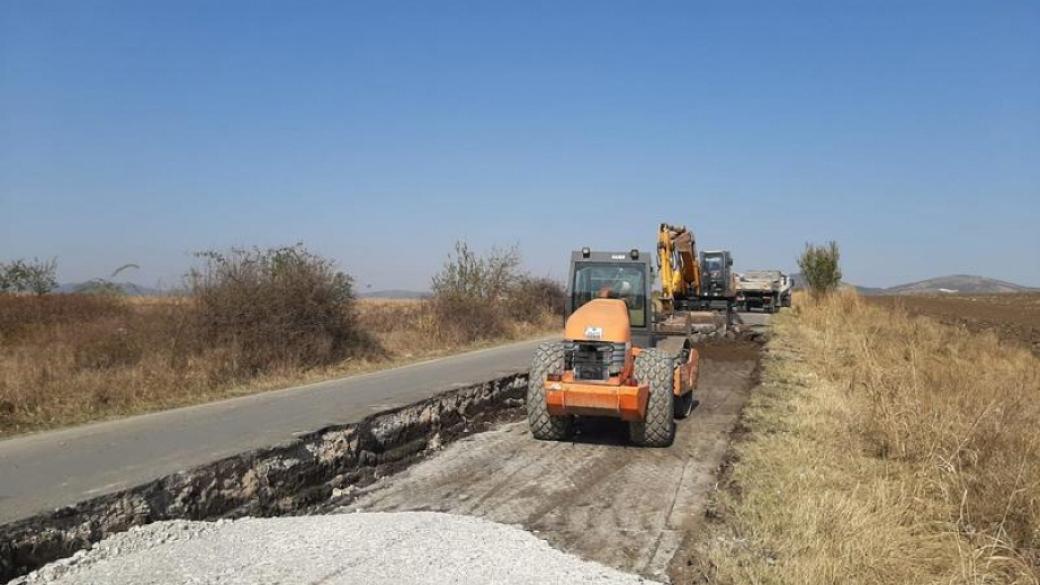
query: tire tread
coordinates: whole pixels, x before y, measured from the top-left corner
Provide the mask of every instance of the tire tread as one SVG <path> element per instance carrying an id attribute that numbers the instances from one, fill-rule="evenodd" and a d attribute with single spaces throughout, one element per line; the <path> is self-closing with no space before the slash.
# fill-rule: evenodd
<path id="1" fill-rule="evenodd" d="M 548 375 L 562 373 L 564 365 L 564 352 L 561 343 L 548 342 L 540 345 L 536 350 L 529 376 L 526 400 L 527 418 L 532 435 L 538 440 L 563 440 L 570 436 L 572 429 L 572 418 L 568 416 L 553 416 L 548 411 L 544 384 Z"/>

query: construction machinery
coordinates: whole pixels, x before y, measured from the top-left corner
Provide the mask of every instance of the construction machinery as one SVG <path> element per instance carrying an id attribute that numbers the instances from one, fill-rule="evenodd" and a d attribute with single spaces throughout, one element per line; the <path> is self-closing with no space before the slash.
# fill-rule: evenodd
<path id="1" fill-rule="evenodd" d="M 642 446 L 665 447 L 672 443 L 675 433 L 675 420 L 688 417 L 694 405 L 693 390 L 697 387 L 698 355 L 690 329 L 669 330 L 659 327 L 651 298 L 653 271 L 650 254 L 633 249 L 628 252 L 595 252 L 586 248 L 571 254 L 564 341 L 541 344 L 533 358 L 527 394 L 527 418 L 534 438 L 545 440 L 563 440 L 573 433 L 576 416 L 602 416 L 618 418 L 627 422 L 631 442 Z"/>
<path id="2" fill-rule="evenodd" d="M 741 309 L 747 311 L 757 307 L 768 313 L 776 312 L 782 307 L 790 307 L 793 282 L 787 275 L 778 270 L 754 270 L 738 275 L 737 284 L 737 306 Z"/>
<path id="3" fill-rule="evenodd" d="M 736 279 L 731 269 L 733 262 L 729 251 L 722 250 L 701 252 L 698 260 L 695 239 L 692 232 L 685 227 L 661 223 L 658 232 L 658 260 L 662 289 L 661 293 L 662 311 L 666 313 L 717 310 L 724 311 L 728 323 L 736 298 Z"/>
<path id="4" fill-rule="evenodd" d="M 735 304 L 737 292 L 737 283 L 736 276 L 732 270 L 733 260 L 729 251 L 725 250 L 701 251 L 700 258 L 701 269 L 703 277 L 700 298 L 702 303 L 706 308 L 723 310 L 728 314 L 732 313 Z"/>

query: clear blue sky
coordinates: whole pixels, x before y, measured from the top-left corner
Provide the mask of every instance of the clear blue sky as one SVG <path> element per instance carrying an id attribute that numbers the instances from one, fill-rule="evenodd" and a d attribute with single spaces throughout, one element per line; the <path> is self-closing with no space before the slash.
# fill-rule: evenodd
<path id="1" fill-rule="evenodd" d="M 423 288 L 457 238 L 481 248 L 517 242 L 532 272 L 560 276 L 573 248 L 650 249 L 658 221 L 689 224 L 703 248 L 732 248 L 739 268 L 792 267 L 804 241 L 839 240 L 848 281 L 885 286 L 948 273 L 974 273 L 1040 286 L 1040 3 L 1035 2 L 376 2 L 88 1 L 0 0 L 0 259 L 57 256 L 64 282 L 104 275 L 128 261 L 142 265 L 130 278 L 143 284 L 174 283 L 192 261 L 189 251 L 213 247 L 302 242 L 334 258 L 364 286 Z"/>

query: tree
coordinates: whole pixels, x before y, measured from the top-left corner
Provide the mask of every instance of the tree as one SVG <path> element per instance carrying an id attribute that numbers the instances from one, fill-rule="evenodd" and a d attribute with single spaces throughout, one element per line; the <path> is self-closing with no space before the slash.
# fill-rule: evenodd
<path id="1" fill-rule="evenodd" d="M 836 290 L 841 283 L 842 275 L 839 264 L 840 255 L 837 243 L 831 240 L 827 245 L 817 245 L 806 243 L 805 249 L 798 260 L 798 264 L 807 286 L 814 297 L 820 297 Z"/>
<path id="2" fill-rule="evenodd" d="M 35 258 L 31 262 L 20 259 L 0 266 L 0 292 L 31 292 L 38 295 L 46 294 L 57 287 L 56 272 L 57 264 L 56 259 L 42 261 Z"/>
<path id="3" fill-rule="evenodd" d="M 435 297 L 459 299 L 475 303 L 492 303 L 502 296 L 508 293 L 521 277 L 519 269 L 521 260 L 519 252 L 515 246 L 504 249 L 494 249 L 486 256 L 479 256 L 464 242 L 460 241 L 455 244 L 455 254 L 449 256 L 441 271 L 432 278 L 431 287 Z"/>

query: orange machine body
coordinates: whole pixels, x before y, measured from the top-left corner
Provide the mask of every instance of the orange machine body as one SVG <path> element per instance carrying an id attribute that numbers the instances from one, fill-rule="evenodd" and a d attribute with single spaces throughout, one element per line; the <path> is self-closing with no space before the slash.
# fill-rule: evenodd
<path id="1" fill-rule="evenodd" d="M 578 308 L 568 319 L 565 328 L 565 340 L 570 341 L 588 341 L 624 344 L 626 354 L 621 372 L 604 380 L 578 380 L 570 369 L 558 375 L 550 375 L 545 383 L 547 407 L 552 416 L 576 415 L 617 417 L 627 421 L 639 421 L 645 418 L 649 389 L 648 383 L 634 379 L 634 362 L 642 348 L 632 346 L 628 310 L 624 301 L 615 299 L 595 299 Z M 697 384 L 699 359 L 698 353 L 691 349 L 687 361 L 676 368 L 673 377 L 673 391 L 677 396 L 693 391 Z"/>
<path id="2" fill-rule="evenodd" d="M 627 306 L 624 300 L 616 299 L 600 298 L 587 302 L 572 313 L 565 323 L 564 339 L 578 341 L 600 341 L 616 343 L 627 343 L 631 341 L 631 330 Z"/>

